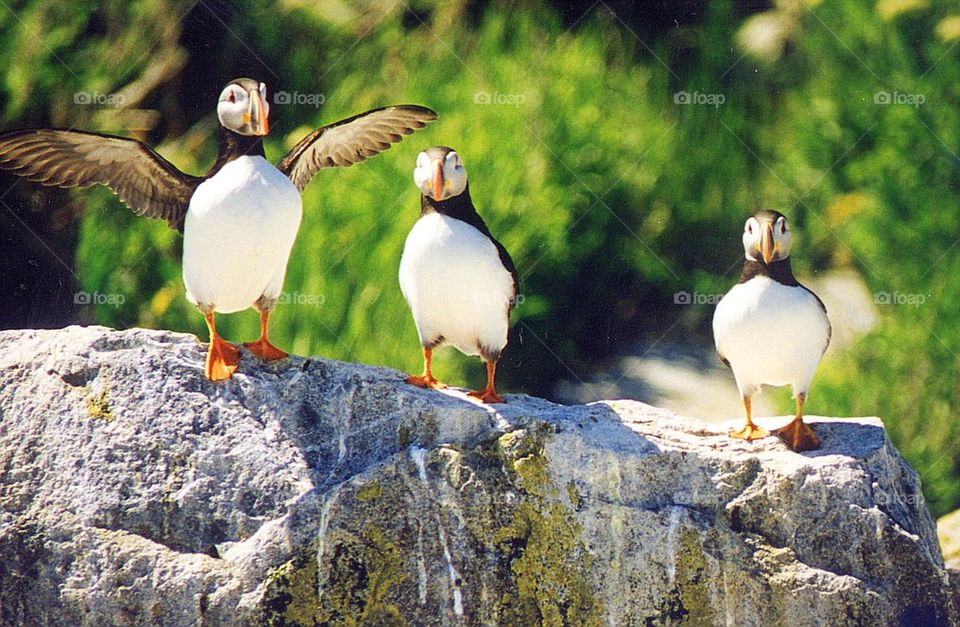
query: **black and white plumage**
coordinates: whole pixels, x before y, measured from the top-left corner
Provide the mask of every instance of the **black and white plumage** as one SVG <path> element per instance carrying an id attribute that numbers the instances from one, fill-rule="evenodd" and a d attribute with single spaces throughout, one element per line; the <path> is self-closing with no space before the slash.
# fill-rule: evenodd
<path id="1" fill-rule="evenodd" d="M 87 132 L 57 129 L 20 130 L 0 135 L 0 168 L 45 185 L 68 187 L 107 186 L 138 215 L 162 219 L 184 235 L 183 275 L 188 297 L 205 315 L 212 339 L 205 369 L 210 380 L 228 379 L 237 367 L 239 352 L 215 333 L 214 312 L 229 313 L 253 306 L 261 313 L 261 337 L 246 346 L 261 358 L 275 359 L 287 356 L 267 340 L 267 319 L 280 293 L 291 249 L 299 227 L 302 211 L 299 193 L 321 168 L 352 165 L 385 150 L 437 117 L 433 111 L 416 105 L 401 105 L 376 109 L 318 129 L 300 141 L 275 167 L 265 159 L 262 140 L 269 132 L 269 105 L 264 83 L 243 77 L 226 84 L 217 103 L 221 147 L 216 162 L 203 177 L 186 175 L 139 140 Z"/>
<path id="2" fill-rule="evenodd" d="M 496 363 L 507 342 L 510 312 L 516 299 L 518 282 L 516 270 L 508 252 L 492 235 L 474 207 L 470 196 L 466 172 L 460 157 L 451 147 L 430 147 L 419 154 L 414 172 L 414 180 L 421 193 L 421 216 L 407 237 L 399 271 L 401 289 L 411 309 L 424 352 L 425 368 L 423 375 L 409 377 L 409 382 L 425 387 L 443 388 L 431 373 L 432 350 L 448 343 L 467 355 L 479 355 L 487 364 L 487 384 L 484 389 L 470 394 L 487 403 L 503 402 L 494 385 Z"/>
<path id="3" fill-rule="evenodd" d="M 803 405 L 815 371 L 830 341 L 831 325 L 822 301 L 794 278 L 789 259 L 792 236 L 786 217 L 778 212 L 763 210 L 747 220 L 742 238 L 746 258 L 740 280 L 718 303 L 713 320 L 715 344 L 722 360 L 732 368 L 745 408 L 747 425 L 741 430 L 730 434 L 734 437 L 749 440 L 765 437 L 768 432 L 753 424 L 751 417 L 751 397 L 760 391 L 763 385 L 790 385 L 797 402 L 797 412 L 794 420 L 785 427 L 774 432 L 792 449 L 798 451 L 816 449 L 820 443 L 813 431 L 802 419 Z"/>

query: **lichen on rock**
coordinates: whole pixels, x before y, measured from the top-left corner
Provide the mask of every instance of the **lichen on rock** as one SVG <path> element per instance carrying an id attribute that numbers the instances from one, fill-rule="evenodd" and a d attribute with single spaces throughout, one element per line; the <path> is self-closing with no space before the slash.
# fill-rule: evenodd
<path id="1" fill-rule="evenodd" d="M 581 539 L 582 529 L 570 507 L 560 501 L 561 492 L 551 478 L 543 443 L 549 432 L 541 422 L 533 428 L 524 429 L 505 434 L 499 440 L 506 462 L 516 475 L 516 483 L 522 496 L 515 508 L 509 524 L 494 531 L 494 542 L 510 561 L 515 589 L 509 589 L 501 597 L 501 605 L 507 608 L 515 606 L 522 618 L 546 625 L 600 625 L 602 614 L 588 580 L 592 560 Z"/>
<path id="2" fill-rule="evenodd" d="M 262 622 L 269 625 L 306 626 L 333 624 L 352 625 L 398 625 L 407 624 L 396 605 L 390 602 L 391 588 L 406 577 L 398 548 L 375 525 L 368 525 L 357 534 L 340 532 L 328 540 L 334 547 L 331 560 L 324 565 L 322 581 L 316 553 L 308 553 L 292 559 L 270 573 L 260 605 L 263 613 Z"/>

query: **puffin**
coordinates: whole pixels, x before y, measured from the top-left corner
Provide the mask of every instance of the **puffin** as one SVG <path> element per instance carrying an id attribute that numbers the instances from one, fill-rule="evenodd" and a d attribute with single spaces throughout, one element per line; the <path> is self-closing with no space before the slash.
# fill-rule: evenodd
<path id="1" fill-rule="evenodd" d="M 803 421 L 803 406 L 816 369 L 831 340 L 831 325 L 825 305 L 813 292 L 798 282 L 791 269 L 790 254 L 792 235 L 786 216 L 776 211 L 761 210 L 746 221 L 742 238 L 745 260 L 739 282 L 718 302 L 712 324 L 716 348 L 723 363 L 731 368 L 745 409 L 746 421 L 743 429 L 729 433 L 731 437 L 749 441 L 769 435 L 767 431 L 753 423 L 751 417 L 751 397 L 760 391 L 763 385 L 779 386 L 790 385 L 796 402 L 796 415 L 789 424 L 773 431 L 791 450 L 801 452 L 819 448 L 819 441 L 813 429 Z"/>
<path id="2" fill-rule="evenodd" d="M 479 355 L 486 364 L 487 382 L 483 390 L 468 392 L 470 396 L 488 404 L 506 402 L 495 390 L 496 364 L 508 341 L 509 315 L 516 301 L 518 278 L 514 263 L 504 246 L 494 238 L 474 207 L 470 194 L 465 167 L 459 154 L 448 146 L 433 146 L 419 153 L 412 177 L 420 192 L 420 216 L 407 236 L 399 267 L 399 281 L 402 292 L 411 310 L 423 350 L 424 374 L 407 377 L 408 383 L 427 388 L 442 389 L 446 387 L 430 371 L 433 349 L 450 344 L 466 355 Z"/>
<path id="3" fill-rule="evenodd" d="M 135 214 L 163 220 L 183 235 L 182 273 L 188 299 L 204 316 L 211 336 L 204 372 L 211 381 L 229 380 L 239 365 L 239 349 L 216 334 L 215 313 L 227 314 L 253 307 L 260 313 L 260 338 L 244 344 L 249 351 L 264 360 L 282 359 L 288 355 L 268 341 L 268 319 L 280 295 L 286 268 L 302 215 L 301 192 L 321 168 L 353 165 L 381 152 L 438 117 L 434 111 L 417 105 L 397 105 L 374 109 L 319 128 L 300 140 L 275 166 L 265 159 L 263 139 L 269 132 L 269 105 L 265 83 L 249 78 L 238 78 L 225 85 L 218 98 L 219 150 L 215 163 L 202 177 L 184 173 L 139 140 L 97 133 L 62 129 L 28 129 L 0 134 L 0 168 L 44 185 L 68 188 L 101 184 L 112 190 Z"/>

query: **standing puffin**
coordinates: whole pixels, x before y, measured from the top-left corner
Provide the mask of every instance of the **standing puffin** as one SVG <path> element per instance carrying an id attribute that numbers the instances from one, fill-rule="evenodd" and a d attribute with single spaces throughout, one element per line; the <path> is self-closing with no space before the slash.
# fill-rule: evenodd
<path id="1" fill-rule="evenodd" d="M 206 362 L 206 376 L 213 381 L 230 378 L 238 366 L 239 350 L 216 334 L 214 312 L 231 313 L 253 306 L 260 312 L 261 332 L 258 340 L 244 344 L 252 353 L 269 361 L 287 356 L 267 339 L 268 318 L 281 291 L 288 259 L 300 224 L 302 211 L 300 193 L 320 168 L 351 165 L 383 151 L 437 117 L 433 111 L 412 104 L 379 108 L 320 128 L 303 138 L 275 167 L 264 158 L 263 137 L 269 133 L 269 108 L 265 84 L 245 77 L 229 82 L 221 92 L 217 107 L 220 136 L 219 154 L 212 168 L 202 178 L 185 174 L 144 144 L 136 140 L 95 133 L 54 129 L 21 130 L 0 135 L 0 167 L 40 184 L 62 187 L 86 187 L 98 183 L 107 186 L 138 215 L 164 219 L 183 235 L 183 277 L 188 298 L 205 316 L 211 340 Z"/>
<path id="2" fill-rule="evenodd" d="M 487 383 L 485 389 L 468 393 L 486 403 L 506 402 L 496 393 L 494 384 L 496 363 L 507 342 L 510 312 L 515 302 L 518 283 L 516 270 L 508 252 L 492 235 L 474 207 L 469 192 L 466 172 L 460 157 L 452 148 L 436 146 L 419 153 L 413 175 L 414 181 L 421 192 L 421 215 L 407 237 L 399 269 L 399 279 L 402 292 L 411 309 L 423 349 L 425 367 L 423 375 L 409 377 L 407 381 L 420 387 L 445 388 L 431 373 L 432 349 L 449 343 L 466 355 L 479 355 L 487 365 Z"/>
<path id="3" fill-rule="evenodd" d="M 751 397 L 760 391 L 762 385 L 791 386 L 797 404 L 796 417 L 786 426 L 774 431 L 789 448 L 797 452 L 819 448 L 819 441 L 811 427 L 803 422 L 803 405 L 815 371 L 831 339 L 831 326 L 824 304 L 816 295 L 797 281 L 792 272 L 789 257 L 792 235 L 785 216 L 776 211 L 762 210 L 747 220 L 742 238 L 746 258 L 740 280 L 717 305 L 713 320 L 715 344 L 722 361 L 732 368 L 746 413 L 746 423 L 743 429 L 729 433 L 731 437 L 748 440 L 765 437 L 768 433 L 751 421 Z"/>

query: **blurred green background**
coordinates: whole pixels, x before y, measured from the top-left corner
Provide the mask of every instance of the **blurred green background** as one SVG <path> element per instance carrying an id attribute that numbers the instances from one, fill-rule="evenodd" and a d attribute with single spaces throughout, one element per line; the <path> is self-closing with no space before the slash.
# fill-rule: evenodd
<path id="1" fill-rule="evenodd" d="M 589 377 L 641 338 L 668 338 L 709 345 L 712 306 L 675 307 L 675 292 L 723 293 L 736 281 L 741 257 L 740 233 L 745 216 L 763 206 L 787 212 L 797 233 L 793 264 L 800 278 L 829 270 L 852 269 L 875 294 L 922 295 L 922 304 L 880 306 L 881 323 L 851 348 L 829 356 L 822 365 L 808 403 L 809 414 L 882 416 L 896 445 L 921 473 L 929 505 L 936 515 L 960 507 L 960 423 L 954 415 L 960 393 L 957 351 L 960 347 L 960 107 L 960 7 L 944 0 L 709 2 L 333 2 L 98 2 L 94 3 L 13 2 L 0 9 L 0 128 L 53 125 L 111 132 L 143 138 L 184 171 L 199 174 L 212 164 L 216 152 L 214 103 L 226 81 L 246 74 L 290 96 L 291 105 L 273 101 L 267 155 L 274 162 L 310 129 L 376 106 L 417 102 L 439 111 L 439 121 L 368 162 L 346 169 L 321 171 L 305 192 L 303 222 L 284 285 L 292 303 L 278 306 L 270 327 L 275 343 L 290 351 L 419 371 L 421 351 L 395 276 L 405 237 L 418 216 L 418 194 L 410 177 L 417 152 L 428 145 L 449 144 L 462 153 L 478 209 L 517 262 L 523 295 L 501 371 L 503 389 L 550 395 L 558 379 Z M 106 190 L 53 191 L 3 176 L 0 180 L 3 327 L 59 326 L 74 321 L 174 329 L 207 336 L 202 319 L 184 299 L 179 267 L 180 237 L 162 223 L 136 218 Z M 479 362 L 446 349 L 439 354 L 435 372 L 449 383 L 478 386 L 484 374 Z M 258 330 L 255 312 L 219 317 L 218 328 L 230 340 L 254 339 Z M 77 307 L 72 300 L 76 289 L 124 296 L 121 306 Z"/>

